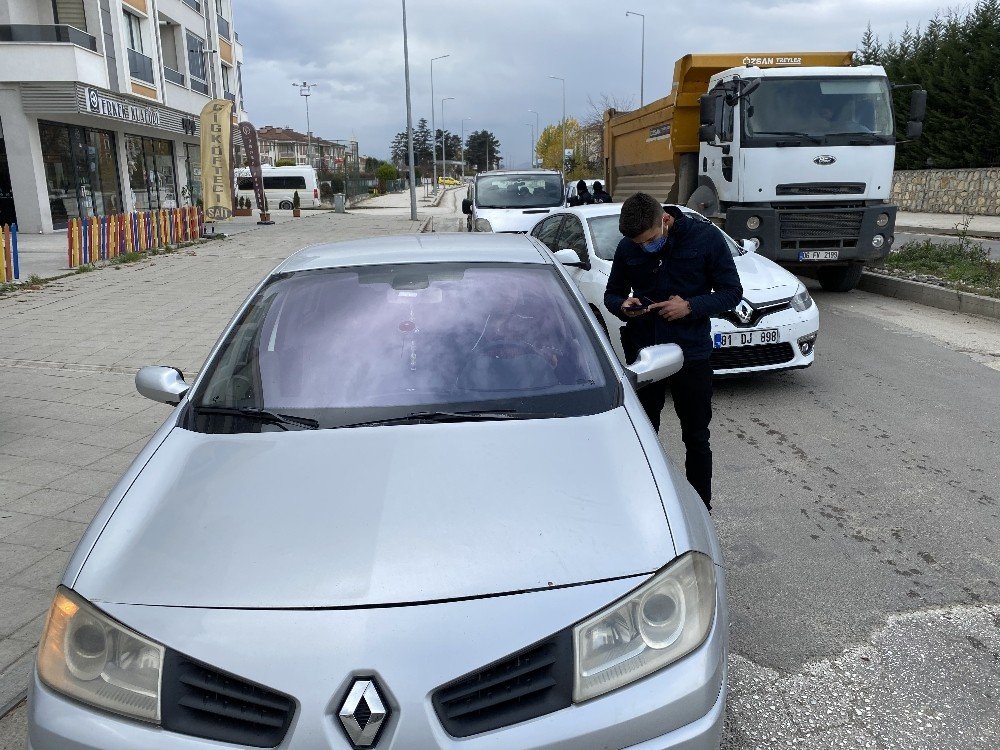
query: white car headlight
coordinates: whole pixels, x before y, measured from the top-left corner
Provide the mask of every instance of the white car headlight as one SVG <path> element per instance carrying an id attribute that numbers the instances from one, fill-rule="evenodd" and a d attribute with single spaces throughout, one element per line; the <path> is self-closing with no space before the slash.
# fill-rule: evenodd
<path id="1" fill-rule="evenodd" d="M 792 298 L 790 303 L 793 309 L 797 311 L 802 312 L 810 308 L 813 303 L 811 296 L 805 286 L 800 283 L 795 294 Z"/>
<path id="2" fill-rule="evenodd" d="M 490 223 L 487 219 L 483 218 L 479 218 L 475 220 L 474 229 L 478 232 L 492 232 L 492 228 Z"/>
<path id="3" fill-rule="evenodd" d="M 48 615 L 43 636 L 39 645 L 37 665 L 39 677 L 50 688 L 89 705 L 140 720 L 160 723 L 160 694 L 164 647 L 134 632 L 105 615 L 69 589 L 60 586 Z"/>
<path id="4" fill-rule="evenodd" d="M 679 558 L 648 582 L 619 601 L 577 625 L 574 629 L 575 665 L 574 702 L 582 702 L 624 686 L 665 667 L 690 653 L 701 645 L 707 636 L 715 613 L 717 592 L 714 564 L 705 554 L 690 552 Z"/>

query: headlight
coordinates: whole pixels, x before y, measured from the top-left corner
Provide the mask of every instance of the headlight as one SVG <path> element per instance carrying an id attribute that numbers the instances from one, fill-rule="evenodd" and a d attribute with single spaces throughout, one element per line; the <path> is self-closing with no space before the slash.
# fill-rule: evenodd
<path id="1" fill-rule="evenodd" d="M 884 227 L 888 224 L 889 220 L 889 215 L 885 213 L 882 213 L 877 216 L 876 223 L 878 227 Z"/>
<path id="2" fill-rule="evenodd" d="M 808 291 L 804 285 L 800 284 L 799 285 L 790 303 L 793 309 L 797 311 L 802 312 L 812 307 L 813 301 Z"/>
<path id="3" fill-rule="evenodd" d="M 103 614 L 69 589 L 60 586 L 50 609 L 38 651 L 38 675 L 50 688 L 82 702 L 136 719 L 160 723 L 160 692 L 164 647 L 132 631 Z"/>
<path id="4" fill-rule="evenodd" d="M 624 686 L 665 667 L 690 653 L 704 642 L 714 617 L 716 602 L 716 582 L 714 565 L 709 557 L 692 551 L 678 559 L 647 583 L 621 600 L 574 627 L 575 667 L 574 702 L 582 702 Z"/>
<path id="5" fill-rule="evenodd" d="M 757 229 L 760 227 L 761 221 L 759 217 L 755 216 L 752 216 L 747 219 L 746 224 L 747 229 L 752 231 Z"/>
<path id="6" fill-rule="evenodd" d="M 487 219 L 481 218 L 475 219 L 474 229 L 478 232 L 492 232 L 492 228 L 490 223 Z"/>
<path id="7" fill-rule="evenodd" d="M 885 244 L 885 237 L 880 234 L 874 236 L 872 240 L 872 244 L 874 248 L 879 249 Z"/>

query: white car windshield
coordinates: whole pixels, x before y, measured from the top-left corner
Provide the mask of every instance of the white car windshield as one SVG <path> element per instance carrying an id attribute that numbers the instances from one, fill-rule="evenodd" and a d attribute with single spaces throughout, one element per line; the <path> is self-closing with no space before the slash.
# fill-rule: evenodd
<path id="1" fill-rule="evenodd" d="M 619 231 L 619 214 L 592 217 L 588 219 L 588 223 L 596 254 L 601 258 L 607 260 L 613 260 L 616 249 L 623 237 Z M 744 253 L 733 239 L 720 229 L 718 230 L 723 237 L 733 256 L 738 257 Z M 692 215 L 692 218 L 702 221 L 706 220 L 699 215 Z"/>
<path id="2" fill-rule="evenodd" d="M 475 191 L 477 207 L 487 209 L 528 208 L 555 207 L 563 204 L 563 184 L 561 176 L 557 174 L 508 174 L 506 175 L 482 176 L 476 179 Z"/>
<path id="3" fill-rule="evenodd" d="M 501 410 L 513 414 L 573 416 L 602 412 L 616 405 L 617 385 L 607 361 L 560 276 L 549 266 L 438 263 L 296 272 L 275 278 L 257 295 L 210 365 L 205 385 L 192 400 L 195 409 L 251 409 L 310 418 L 324 428 L 436 410 L 458 411 Z M 200 431 L 253 431 L 240 424 L 236 430 L 226 421 L 205 413 L 195 421 Z"/>

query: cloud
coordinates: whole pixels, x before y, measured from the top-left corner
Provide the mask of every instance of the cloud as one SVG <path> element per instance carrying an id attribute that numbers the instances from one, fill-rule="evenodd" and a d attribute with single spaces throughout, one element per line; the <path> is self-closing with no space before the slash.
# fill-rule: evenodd
<path id="1" fill-rule="evenodd" d="M 534 109 L 541 113 L 541 126 L 560 121 L 563 88 L 548 75 L 565 77 L 567 116 L 586 117 L 589 97 L 611 96 L 639 101 L 641 18 L 625 17 L 625 9 L 645 13 L 645 102 L 668 94 L 675 60 L 692 51 L 787 52 L 856 49 L 867 24 L 884 40 L 910 26 L 925 24 L 941 6 L 937 0 L 738 0 L 710 3 L 655 0 L 523 0 L 483 1 L 408 0 L 407 5 L 414 126 L 421 117 L 431 120 L 430 58 L 449 54 L 434 65 L 435 119 L 440 119 L 440 98 L 454 96 L 445 106 L 445 127 L 459 133 L 464 116 L 466 133 L 485 128 L 495 132 L 511 164 L 528 163 Z M 406 126 L 401 9 L 400 0 L 304 0 L 278 7 L 270 0 L 241 0 L 235 7 L 235 24 L 245 48 L 244 91 L 252 120 L 259 125 L 286 125 L 305 130 L 305 106 L 292 81 L 317 82 L 309 101 L 311 129 L 322 138 L 358 137 L 362 153 L 387 158 L 392 137 Z"/>

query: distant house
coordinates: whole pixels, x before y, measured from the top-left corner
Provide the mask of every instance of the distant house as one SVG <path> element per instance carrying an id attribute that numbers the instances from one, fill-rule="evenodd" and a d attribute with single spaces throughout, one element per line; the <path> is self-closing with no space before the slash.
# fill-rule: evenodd
<path id="1" fill-rule="evenodd" d="M 356 140 L 348 141 L 330 140 L 304 134 L 291 128 L 265 125 L 257 128 L 262 163 L 274 165 L 280 160 L 293 160 L 296 165 L 312 165 L 316 170 L 334 172 L 357 172 L 358 158 L 358 144 Z"/>

